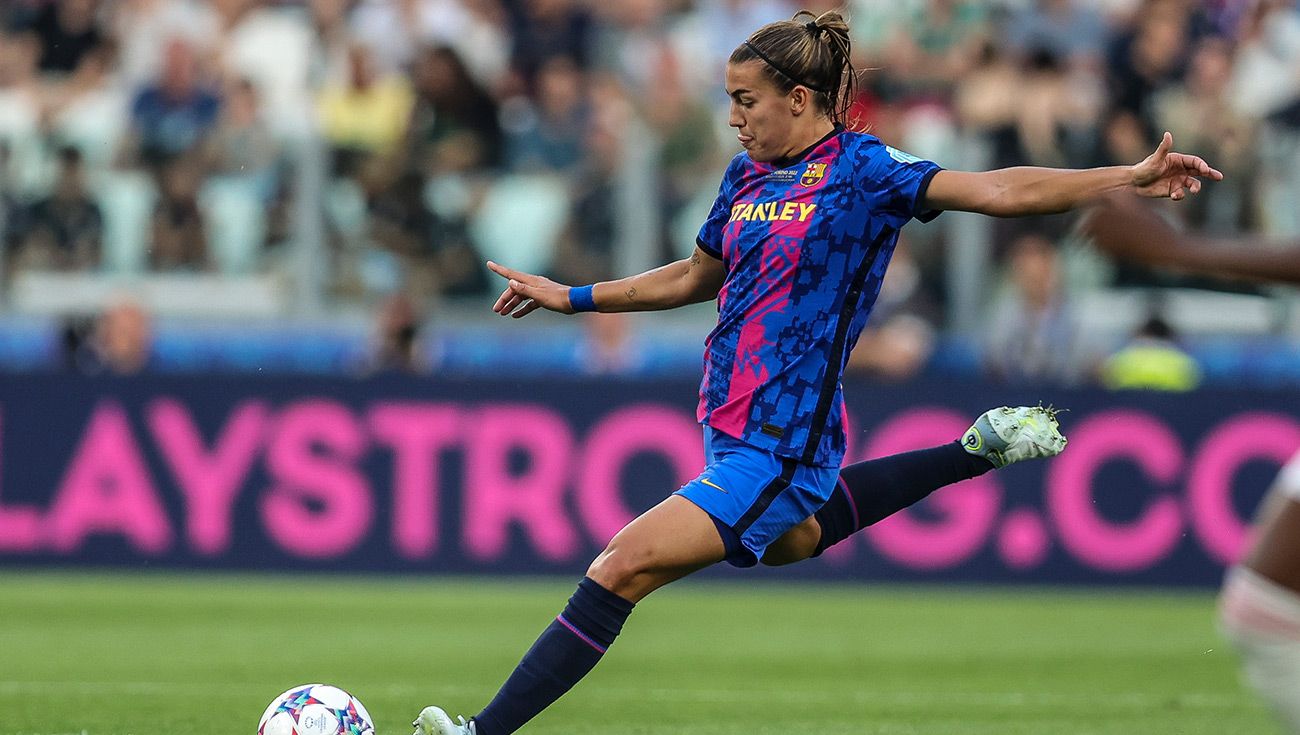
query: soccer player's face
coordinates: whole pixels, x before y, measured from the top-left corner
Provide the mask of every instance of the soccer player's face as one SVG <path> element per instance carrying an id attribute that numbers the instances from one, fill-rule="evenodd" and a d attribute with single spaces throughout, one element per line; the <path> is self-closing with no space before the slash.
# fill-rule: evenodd
<path id="1" fill-rule="evenodd" d="M 739 142 L 748 152 L 752 161 L 769 162 L 794 153 L 797 144 L 792 135 L 796 118 L 791 107 L 791 96 L 780 92 L 764 72 L 762 61 L 752 60 L 744 63 L 727 65 L 725 80 L 726 91 L 731 99 L 729 125 L 737 129 Z"/>

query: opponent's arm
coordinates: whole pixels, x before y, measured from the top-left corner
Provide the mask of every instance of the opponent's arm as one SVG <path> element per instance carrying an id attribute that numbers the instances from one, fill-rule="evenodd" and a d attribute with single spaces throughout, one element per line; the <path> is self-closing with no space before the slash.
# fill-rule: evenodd
<path id="1" fill-rule="evenodd" d="M 488 268 L 508 280 L 507 286 L 493 306 L 493 311 L 504 316 L 523 317 L 539 308 L 569 315 L 580 310 L 612 312 L 663 310 L 714 299 L 722 285 L 725 274 L 722 262 L 697 247 L 691 257 L 622 279 L 598 283 L 591 287 L 590 298 L 592 308 L 583 308 L 581 294 L 577 300 L 572 299 L 574 288 L 542 277 L 517 271 L 489 261 Z"/>
<path id="2" fill-rule="evenodd" d="M 923 202 L 923 209 L 967 211 L 1002 217 L 1009 217 L 1058 213 L 1077 208 L 1105 194 L 1127 191 L 1148 197 L 1165 197 L 1178 200 L 1200 191 L 1201 183 L 1197 176 L 1219 181 L 1223 175 L 1198 157 L 1171 151 L 1173 142 L 1171 134 L 1166 132 L 1155 152 L 1134 166 L 1117 166 L 1077 170 L 1034 167 L 1016 167 L 985 172 L 941 171 L 935 174 L 928 187 Z"/>
<path id="3" fill-rule="evenodd" d="M 1211 238 L 1178 232 L 1148 206 L 1131 196 L 1115 195 L 1102 198 L 1087 214 L 1080 227 L 1081 232 L 1092 239 L 1099 249 L 1115 257 L 1147 265 L 1172 268 L 1187 272 L 1260 281 L 1276 281 L 1300 285 L 1300 242 L 1270 243 L 1258 238 Z"/>

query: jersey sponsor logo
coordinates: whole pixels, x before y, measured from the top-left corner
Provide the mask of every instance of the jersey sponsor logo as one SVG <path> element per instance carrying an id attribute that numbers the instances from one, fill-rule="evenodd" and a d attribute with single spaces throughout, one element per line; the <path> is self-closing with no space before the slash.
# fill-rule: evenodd
<path id="1" fill-rule="evenodd" d="M 800 180 L 801 185 L 807 187 L 813 186 L 824 177 L 827 164 L 823 162 L 814 162 L 808 164 Z"/>
<path id="2" fill-rule="evenodd" d="M 794 201 L 771 201 L 769 202 L 744 202 L 733 205 L 729 222 L 742 221 L 794 221 L 805 222 L 816 210 L 817 204 Z"/>
<path id="3" fill-rule="evenodd" d="M 923 160 L 910 154 L 894 148 L 890 146 L 885 146 L 885 148 L 891 158 L 898 162 L 906 165 L 916 163 Z"/>

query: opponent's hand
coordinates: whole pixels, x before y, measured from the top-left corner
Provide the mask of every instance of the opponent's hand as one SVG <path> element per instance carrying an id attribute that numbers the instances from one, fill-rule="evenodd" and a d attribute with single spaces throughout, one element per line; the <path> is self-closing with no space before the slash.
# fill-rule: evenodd
<path id="1" fill-rule="evenodd" d="M 1223 175 L 1199 157 L 1172 151 L 1173 139 L 1171 133 L 1166 132 L 1154 153 L 1132 168 L 1132 182 L 1134 191 L 1142 196 L 1158 198 L 1167 197 L 1174 200 L 1182 200 L 1189 194 L 1197 194 L 1203 185 L 1198 177 L 1204 177 L 1216 181 L 1221 180 Z"/>
<path id="2" fill-rule="evenodd" d="M 539 276 L 514 270 L 488 260 L 487 265 L 489 269 L 508 280 L 507 286 L 495 302 L 493 311 L 503 316 L 521 318 L 540 308 L 566 314 L 575 313 L 569 301 L 569 287 Z"/>

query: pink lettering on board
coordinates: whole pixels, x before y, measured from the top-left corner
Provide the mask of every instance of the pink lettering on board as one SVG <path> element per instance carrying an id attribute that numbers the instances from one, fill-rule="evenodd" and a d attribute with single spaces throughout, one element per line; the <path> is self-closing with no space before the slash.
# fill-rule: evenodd
<path id="1" fill-rule="evenodd" d="M 0 552 L 17 552 L 30 553 L 38 550 L 40 543 L 40 527 L 41 519 L 39 510 L 33 507 L 20 505 L 5 505 L 0 502 Z"/>
<path id="2" fill-rule="evenodd" d="M 440 452 L 458 443 L 464 428 L 461 409 L 451 405 L 415 403 L 382 403 L 374 406 L 369 413 L 369 422 L 376 440 L 392 447 L 394 457 L 393 480 L 393 516 L 392 543 L 399 554 L 406 559 L 425 559 L 434 553 L 438 543 L 439 507 L 438 460 Z"/>
<path id="3" fill-rule="evenodd" d="M 232 534 L 232 506 L 261 447 L 269 412 L 264 403 L 248 401 L 241 403 L 232 413 L 209 451 L 185 405 L 172 398 L 161 398 L 152 402 L 147 409 L 148 422 L 161 454 L 169 465 L 185 501 L 186 529 L 190 546 L 201 555 L 210 556 L 221 554 L 230 548 Z"/>
<path id="4" fill-rule="evenodd" d="M 1177 543 L 1183 529 L 1178 504 L 1173 494 L 1161 494 L 1132 522 L 1123 523 L 1106 520 L 1094 508 L 1094 492 L 1135 492 L 1134 487 L 1096 488 L 1092 482 L 1099 468 L 1112 461 L 1127 460 L 1137 464 L 1156 485 L 1168 487 L 1176 481 L 1184 460 L 1184 454 L 1177 438 L 1167 426 L 1149 414 L 1127 410 L 1112 410 L 1094 414 L 1070 427 L 1068 448 L 1049 464 L 1047 479 L 1047 503 L 1050 515 L 1065 548 L 1081 562 L 1096 569 L 1108 571 L 1133 571 L 1149 568 L 1167 556 Z"/>
<path id="5" fill-rule="evenodd" d="M 641 453 L 655 453 L 668 459 L 676 472 L 674 478 L 663 490 L 666 496 L 697 475 L 704 467 L 701 430 L 697 422 L 683 412 L 653 404 L 638 404 L 614 411 L 601 420 L 590 432 L 577 468 L 577 503 L 582 520 L 595 541 L 603 546 L 637 514 L 623 502 L 621 490 L 621 470 L 632 457 Z"/>
<path id="6" fill-rule="evenodd" d="M 956 565 L 971 557 L 987 542 L 997 517 L 1002 495 L 1001 487 L 991 473 L 943 489 L 923 501 L 930 512 L 937 516 L 937 520 L 922 520 L 907 511 L 900 512 L 872 527 L 867 533 L 869 540 L 886 557 L 906 567 L 917 569 L 941 569 Z M 864 453 L 869 457 L 879 457 L 953 441 L 963 435 L 970 423 L 969 417 L 946 409 L 922 408 L 904 412 L 892 418 L 876 430 Z"/>
<path id="7" fill-rule="evenodd" d="M 514 526 L 522 529 L 538 553 L 546 559 L 554 561 L 570 560 L 579 548 L 577 534 L 567 516 L 564 502 L 568 471 L 573 455 L 573 440 L 569 427 L 556 412 L 539 406 L 498 404 L 472 413 L 466 419 L 466 471 L 464 507 L 464 547 L 473 558 L 488 561 L 499 559 L 507 549 L 509 529 Z M 519 472 L 511 472 L 511 456 L 525 458 L 527 466 Z"/>
<path id="8" fill-rule="evenodd" d="M 369 533 L 374 515 L 374 503 L 369 486 L 355 465 L 366 449 L 367 439 L 350 411 L 341 404 L 326 400 L 307 400 L 290 405 L 282 411 L 270 432 L 266 463 L 273 484 L 261 502 L 263 520 L 270 537 L 283 548 L 299 557 L 321 559 L 340 557 L 350 551 Z"/>
<path id="9" fill-rule="evenodd" d="M 1292 419 L 1283 415 L 1256 412 L 1237 415 L 1217 427 L 1203 439 L 1190 471 L 1188 492 L 1192 528 L 1211 557 L 1224 564 L 1235 563 L 1244 551 L 1248 535 L 1248 525 L 1236 513 L 1233 503 L 1233 478 L 1242 465 L 1251 460 L 1266 460 L 1282 466 L 1300 447 L 1300 426 Z"/>
<path id="10" fill-rule="evenodd" d="M 54 549 L 64 552 L 76 550 L 91 534 L 112 534 L 124 536 L 136 550 L 148 554 L 165 552 L 172 542 L 172 530 L 124 410 L 116 402 L 106 401 L 97 405 L 58 490 L 47 520 L 49 540 Z"/>

